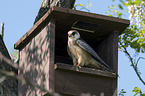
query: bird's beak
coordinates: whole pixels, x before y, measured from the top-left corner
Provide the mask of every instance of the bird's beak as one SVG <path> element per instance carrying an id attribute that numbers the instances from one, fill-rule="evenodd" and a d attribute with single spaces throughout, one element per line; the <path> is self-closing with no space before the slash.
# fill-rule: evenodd
<path id="1" fill-rule="evenodd" d="M 71 35 L 73 34 L 68 34 L 69 37 L 73 36 Z"/>

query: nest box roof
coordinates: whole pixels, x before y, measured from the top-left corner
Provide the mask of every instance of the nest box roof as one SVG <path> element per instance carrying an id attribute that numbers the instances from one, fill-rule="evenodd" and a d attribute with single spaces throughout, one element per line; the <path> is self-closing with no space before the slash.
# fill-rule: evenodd
<path id="1" fill-rule="evenodd" d="M 117 32 L 121 33 L 122 32 L 129 26 L 130 22 L 129 20 L 121 19 L 119 18 L 106 16 L 92 13 L 84 12 L 70 9 L 66 8 L 56 7 L 52 7 L 40 20 L 36 23 L 35 24 L 20 40 L 16 42 L 14 46 L 16 50 L 17 49 L 22 49 L 31 39 L 37 35 L 40 31 L 49 21 L 50 20 L 54 19 L 56 22 L 56 32 L 62 32 L 60 35 L 63 33 L 67 35 L 67 32 L 71 29 L 75 29 L 80 30 L 81 35 L 82 33 L 82 37 L 85 36 L 89 39 L 92 40 L 90 39 L 96 38 L 100 39 L 104 38 L 112 32 L 116 31 Z"/>

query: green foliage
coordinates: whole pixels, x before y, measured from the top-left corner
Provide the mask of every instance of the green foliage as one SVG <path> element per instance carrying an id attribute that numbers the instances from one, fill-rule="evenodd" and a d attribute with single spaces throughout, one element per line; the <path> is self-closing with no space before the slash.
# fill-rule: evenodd
<path id="1" fill-rule="evenodd" d="M 18 53 L 20 52 L 16 51 L 18 50 L 10 49 L 10 53 L 13 58 L 18 59 Z"/>
<path id="2" fill-rule="evenodd" d="M 120 4 L 118 5 L 121 10 L 123 10 L 123 6 Z"/>
<path id="3" fill-rule="evenodd" d="M 11 48 L 9 49 L 10 51 L 11 60 L 16 63 L 20 62 L 19 61 L 19 51 L 15 50 Z"/>
<path id="4" fill-rule="evenodd" d="M 78 3 L 80 4 L 75 4 L 74 9 L 75 10 L 76 10 L 78 6 L 80 9 L 78 10 L 85 10 L 89 12 L 90 12 L 89 7 L 92 5 L 90 1 L 87 1 L 89 2 L 85 4 L 82 4 Z"/>
<path id="5" fill-rule="evenodd" d="M 131 91 L 135 93 L 134 96 L 138 96 L 136 95 L 140 94 L 140 96 L 145 96 L 145 93 L 142 93 L 141 89 L 140 89 L 137 87 L 135 87 L 134 90 Z"/>
<path id="6" fill-rule="evenodd" d="M 137 88 L 139 87 L 134 87 L 134 90 L 131 91 L 135 93 L 134 96 L 137 96 L 139 94 L 141 96 L 145 96 L 145 93 L 142 93 L 141 89 Z M 124 94 L 127 92 L 123 89 L 122 88 L 119 94 L 119 96 L 126 96 Z"/>
<path id="7" fill-rule="evenodd" d="M 108 7 L 108 11 L 105 13 L 109 15 L 108 16 L 114 17 L 112 16 L 117 17 L 121 18 L 122 14 L 123 15 L 120 10 L 117 9 L 120 8 L 123 10 L 123 9 L 122 5 L 118 5 L 117 7 L 113 5 Z"/>
<path id="8" fill-rule="evenodd" d="M 135 49 L 136 52 L 140 53 L 140 52 L 144 53 L 145 51 L 145 41 L 144 32 L 140 31 L 139 30 L 137 27 L 137 25 L 130 25 L 130 27 L 129 27 L 124 31 L 122 35 L 120 35 L 119 40 L 122 44 L 121 46 L 119 43 L 119 49 L 123 50 L 124 47 L 129 47 L 129 46 L 134 49 Z"/>
<path id="9" fill-rule="evenodd" d="M 138 66 L 137 66 L 140 59 L 145 59 L 144 57 L 141 57 L 137 58 L 138 55 L 135 54 L 141 53 L 145 53 L 145 0 L 120 0 L 120 4 L 116 5 L 117 6 L 112 5 L 108 10 L 107 13 L 109 13 L 109 16 L 113 16 L 121 18 L 123 16 L 124 16 L 122 11 L 123 11 L 127 10 L 129 15 L 130 22 L 130 26 L 119 36 L 119 42 L 118 46 L 119 50 L 120 50 L 126 54 L 129 58 L 131 65 L 133 68 L 140 81 L 145 85 L 145 82 L 141 76 L 141 72 L 139 70 Z M 133 91 L 134 93 L 135 91 L 135 96 L 138 94 L 141 94 L 139 95 L 143 96 L 145 95 L 141 93 L 141 89 L 140 89 L 137 87 L 135 87 Z M 134 56 L 131 56 L 128 50 L 128 47 L 133 48 L 135 52 Z M 114 1 L 116 0 L 111 0 Z"/>
<path id="10" fill-rule="evenodd" d="M 121 18 L 123 16 L 124 16 L 121 10 L 128 9 L 128 13 L 130 13 L 129 19 L 130 17 L 131 22 L 130 26 L 124 31 L 122 35 L 120 35 L 119 40 L 120 41 L 122 45 L 119 44 L 119 49 L 123 51 L 124 48 L 129 47 L 133 48 L 138 53 L 145 53 L 145 14 L 144 16 L 145 10 L 145 0 L 124 0 L 126 1 L 120 0 L 121 4 L 115 5 L 117 6 L 116 8 L 113 4 L 111 7 L 107 7 L 110 9 L 107 12 L 108 14 L 110 11 L 111 15 L 109 14 L 109 16 L 113 16 Z M 126 8 L 123 8 L 124 7 Z"/>
<path id="11" fill-rule="evenodd" d="M 139 93 L 142 92 L 140 91 L 142 90 L 137 87 L 135 87 L 134 90 L 131 91 L 136 93 L 133 95 L 135 96 Z"/>
<path id="12" fill-rule="evenodd" d="M 145 7 L 144 9 L 145 5 L 145 1 L 140 0 L 136 0 L 132 1 L 131 0 L 127 0 L 127 2 L 125 2 L 121 0 L 119 1 L 122 3 L 115 6 L 113 4 L 110 8 L 110 5 L 108 8 L 110 9 L 106 12 L 108 13 L 112 13 L 107 16 L 113 16 L 121 18 L 121 17 L 125 15 L 122 14 L 122 10 L 127 9 L 130 14 L 130 18 L 131 22 L 130 26 L 119 36 L 119 47 L 118 45 L 119 50 L 123 51 L 129 58 L 131 62 L 131 64 L 136 72 L 136 73 L 141 81 L 142 81 L 144 85 L 145 83 L 142 79 L 140 75 L 141 73 L 140 71 L 139 73 L 137 66 L 138 62 L 140 59 L 140 56 L 136 61 L 135 59 L 137 58 L 132 58 L 130 54 L 128 53 L 127 48 L 130 47 L 135 50 L 135 54 L 138 53 L 145 53 L 145 15 L 142 13 L 145 13 Z M 143 58 L 141 58 L 141 59 L 145 59 Z M 124 7 L 126 8 L 123 8 Z"/>
<path id="13" fill-rule="evenodd" d="M 129 17 L 129 18 L 131 22 L 130 21 L 130 26 L 120 35 L 119 40 L 119 49 L 123 52 L 128 56 L 131 63 L 131 65 L 136 73 L 140 81 L 145 85 L 145 81 L 142 78 L 140 74 L 141 74 L 137 65 L 138 65 L 138 61 L 141 59 L 145 59 L 145 58 L 141 57 L 140 57 L 137 59 L 132 57 L 128 51 L 127 48 L 130 47 L 135 50 L 135 54 L 141 53 L 145 53 L 145 13 L 144 15 L 145 11 L 145 0 L 126 0 L 124 1 L 120 0 L 122 4 L 125 8 L 126 9 L 128 9 Z M 125 9 L 120 7 L 119 7 L 120 10 Z M 120 17 L 121 16 L 117 14 L 116 16 Z"/>
<path id="14" fill-rule="evenodd" d="M 123 90 L 125 89 L 122 89 L 119 94 L 119 96 L 125 96 L 123 95 L 127 92 Z"/>

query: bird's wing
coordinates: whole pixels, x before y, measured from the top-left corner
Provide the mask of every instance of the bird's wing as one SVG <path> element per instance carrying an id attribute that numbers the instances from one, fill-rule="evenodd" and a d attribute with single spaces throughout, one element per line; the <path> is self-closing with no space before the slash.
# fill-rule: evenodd
<path id="1" fill-rule="evenodd" d="M 98 55 L 85 41 L 81 39 L 77 39 L 79 40 L 76 40 L 76 42 L 81 48 L 85 50 L 89 53 L 95 58 L 101 62 L 107 67 L 110 69 L 111 69 Z"/>

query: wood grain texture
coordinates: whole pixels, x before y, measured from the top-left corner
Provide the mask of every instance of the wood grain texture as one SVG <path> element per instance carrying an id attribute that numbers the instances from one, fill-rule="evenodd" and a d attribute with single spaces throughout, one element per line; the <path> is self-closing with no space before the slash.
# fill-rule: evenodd
<path id="1" fill-rule="evenodd" d="M 54 68 L 56 69 L 54 70 L 61 70 L 72 71 L 82 73 L 91 75 L 95 75 L 106 78 L 115 78 L 113 79 L 117 78 L 117 77 L 116 73 L 110 72 L 105 71 L 96 69 L 94 68 L 83 67 L 79 68 L 72 65 L 61 63 L 56 63 Z"/>
<path id="2" fill-rule="evenodd" d="M 111 78 L 103 78 L 99 76 L 95 75 L 87 74 L 88 73 L 74 71 L 58 70 L 56 68 L 55 73 L 55 91 L 64 95 L 65 96 L 79 96 L 83 93 L 90 93 L 91 95 L 92 96 L 92 95 L 99 96 L 111 96 L 113 95 L 112 88 L 113 80 L 115 79 Z"/>
<path id="3" fill-rule="evenodd" d="M 88 41 L 92 42 L 92 39 L 97 38 L 102 40 L 102 37 L 104 40 L 104 36 L 105 37 L 113 31 L 115 30 L 120 32 L 119 33 L 123 32 L 128 25 L 129 25 L 129 21 L 124 19 L 121 19 L 113 17 L 106 16 L 97 14 L 84 12 L 80 11 L 72 10 L 67 8 L 53 7 L 35 24 L 19 41 L 18 40 L 15 44 L 15 49 L 21 49 L 35 36 L 40 32 L 41 28 L 45 26 L 46 25 L 48 20 L 52 19 L 56 20 L 56 23 L 55 23 L 57 27 L 56 28 L 56 32 L 58 32 L 61 30 L 62 33 L 57 33 L 60 34 L 64 33 L 68 32 L 71 29 L 72 25 L 79 20 L 82 21 L 84 21 L 100 25 L 100 27 L 92 34 L 90 33 L 88 37 Z M 82 36 L 83 37 L 87 36 L 86 35 L 85 32 Z M 79 33 L 82 34 L 82 32 Z M 64 38 L 63 36 L 62 38 Z"/>
<path id="4" fill-rule="evenodd" d="M 115 73 L 118 73 L 118 40 L 119 32 L 112 32 L 105 40 L 101 42 L 99 46 L 98 45 L 96 49 L 97 51 L 97 52 L 102 59 L 112 68 Z M 113 96 L 116 96 L 117 94 L 117 77 L 113 82 L 112 88 L 113 94 L 114 92 Z"/>
<path id="5" fill-rule="evenodd" d="M 112 32 L 109 36 L 98 45 L 95 50 L 96 50 L 100 57 L 112 68 L 114 72 L 117 72 L 117 68 L 116 70 L 118 62 L 118 39 L 119 33 L 117 32 Z"/>
<path id="6" fill-rule="evenodd" d="M 54 34 L 55 27 L 55 23 L 52 19 L 52 21 L 48 21 L 48 24 L 44 27 L 42 28 L 41 32 L 30 41 L 20 52 L 20 61 L 19 66 L 22 70 L 23 68 L 23 72 L 18 71 L 20 72 L 17 74 L 24 74 L 29 81 L 34 82 L 41 86 L 43 88 L 47 89 L 47 90 L 51 89 L 54 90 L 54 75 L 53 71 L 54 57 L 54 49 L 55 32 Z M 21 96 L 43 96 L 44 92 L 42 92 L 39 90 L 26 85 L 22 85 L 19 81 L 18 90 L 18 95 Z"/>
<path id="7" fill-rule="evenodd" d="M 54 90 L 52 91 L 56 90 L 54 88 L 54 66 L 55 52 L 55 20 L 51 20 L 50 23 L 49 27 L 50 31 L 49 29 L 50 38 L 49 36 L 50 40 L 50 50 L 49 48 L 50 54 L 49 52 L 50 56 L 48 59 L 50 60 L 49 63 L 50 61 L 49 66 L 49 83 L 48 81 L 49 85 L 49 89 Z"/>
<path id="8" fill-rule="evenodd" d="M 39 84 L 47 89 L 51 89 L 62 94 L 69 95 L 75 95 L 79 96 L 82 93 L 90 92 L 92 95 L 101 96 L 101 94 L 105 94 L 105 96 L 115 96 L 117 93 L 117 78 L 116 74 L 118 73 L 117 69 L 118 65 L 118 35 L 125 30 L 125 29 L 129 24 L 128 20 L 111 17 L 101 15 L 97 14 L 78 11 L 65 8 L 53 7 L 18 41 L 15 45 L 15 49 L 20 49 L 20 67 L 24 69 L 24 72 L 20 72 L 27 76 L 31 80 Z M 88 23 L 98 24 L 99 26 L 95 32 L 93 33 L 85 31 L 79 31 L 80 35 L 99 55 L 113 70 L 116 73 L 102 71 L 95 69 L 83 67 L 81 69 L 77 69 L 71 65 L 66 65 L 67 63 L 72 65 L 72 61 L 68 57 L 66 49 L 67 45 L 67 33 L 71 28 L 74 23 L 78 21 L 78 20 L 83 21 L 90 22 Z M 35 95 L 37 92 L 40 96 L 43 94 L 39 90 L 35 90 L 26 86 L 20 86 L 19 89 L 23 96 L 29 94 Z M 54 63 L 56 64 L 54 68 Z"/>

